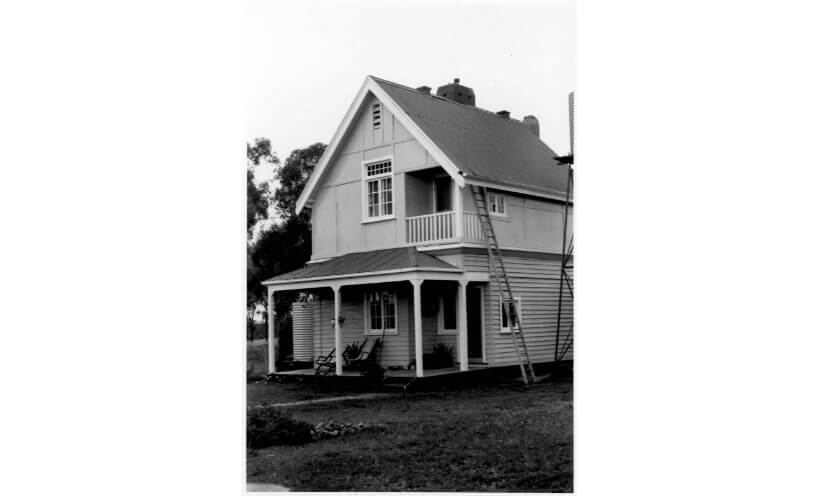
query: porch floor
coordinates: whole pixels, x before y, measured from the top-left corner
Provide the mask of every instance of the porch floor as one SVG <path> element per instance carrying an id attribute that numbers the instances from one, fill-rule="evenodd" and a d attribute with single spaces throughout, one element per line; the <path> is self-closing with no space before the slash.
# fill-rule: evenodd
<path id="1" fill-rule="evenodd" d="M 424 377 L 429 377 L 451 375 L 462 373 L 457 365 L 452 367 L 433 369 L 428 369 L 424 370 Z M 315 376 L 315 369 L 311 368 L 300 369 L 276 372 L 275 375 L 286 376 Z M 415 370 L 386 370 L 383 377 L 409 378 L 413 378 L 417 375 Z M 469 370 L 464 373 L 476 370 L 480 370 L 488 368 L 487 364 L 482 364 L 469 363 Z M 358 377 L 362 376 L 361 371 L 343 371 L 343 377 Z M 335 376 L 334 371 L 326 376 Z"/>

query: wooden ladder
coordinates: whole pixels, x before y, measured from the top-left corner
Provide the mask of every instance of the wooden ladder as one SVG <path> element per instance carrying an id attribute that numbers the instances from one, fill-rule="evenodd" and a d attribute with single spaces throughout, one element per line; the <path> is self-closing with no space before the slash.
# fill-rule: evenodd
<path id="1" fill-rule="evenodd" d="M 470 184 L 481 225 L 487 241 L 487 245 L 490 281 L 491 286 L 499 290 L 501 304 L 507 315 L 510 333 L 518 355 L 523 381 L 527 384 L 536 380 L 532 364 L 524 336 L 522 323 L 519 318 L 518 311 L 506 271 L 500 248 L 493 227 L 487 205 L 487 196 L 484 188 Z M 515 322 L 517 326 L 516 332 L 514 326 Z M 502 324 L 502 315 L 499 320 Z"/>

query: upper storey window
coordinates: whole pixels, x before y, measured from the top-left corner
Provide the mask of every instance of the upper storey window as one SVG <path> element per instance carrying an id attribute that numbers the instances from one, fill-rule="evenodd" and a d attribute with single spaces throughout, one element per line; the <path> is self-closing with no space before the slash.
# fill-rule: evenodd
<path id="1" fill-rule="evenodd" d="M 393 197 L 393 171 L 391 159 L 386 159 L 365 163 L 364 166 L 364 174 L 365 212 L 365 220 L 376 220 L 394 218 Z"/>
<path id="2" fill-rule="evenodd" d="M 501 216 L 506 217 L 506 207 L 505 196 L 493 193 L 489 193 L 488 198 L 489 210 L 492 215 Z"/>
<path id="3" fill-rule="evenodd" d="M 380 103 L 374 103 L 372 106 L 372 117 L 373 129 L 376 130 L 380 129 L 381 125 L 381 107 Z"/>

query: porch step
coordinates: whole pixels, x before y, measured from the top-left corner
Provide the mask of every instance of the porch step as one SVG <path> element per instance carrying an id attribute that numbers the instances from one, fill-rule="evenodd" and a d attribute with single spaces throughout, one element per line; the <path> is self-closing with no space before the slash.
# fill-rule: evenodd
<path id="1" fill-rule="evenodd" d="M 415 378 L 411 376 L 390 376 L 387 374 L 384 378 L 382 384 L 384 387 L 391 386 L 397 386 L 402 387 L 412 381 Z"/>

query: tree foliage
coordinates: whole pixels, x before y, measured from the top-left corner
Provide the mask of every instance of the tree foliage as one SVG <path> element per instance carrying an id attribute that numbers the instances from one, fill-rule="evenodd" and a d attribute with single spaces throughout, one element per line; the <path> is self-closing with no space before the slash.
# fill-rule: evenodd
<path id="1" fill-rule="evenodd" d="M 256 186 L 255 177 L 255 168 L 261 164 L 265 163 L 276 166 L 280 163 L 278 158 L 272 150 L 269 139 L 265 138 L 256 138 L 254 144 L 247 143 L 247 227 L 248 233 L 252 231 L 253 227 L 259 220 L 268 218 L 268 211 L 270 204 L 270 193 L 269 184 L 266 182 Z"/>
<path id="2" fill-rule="evenodd" d="M 276 158 L 275 163 L 277 167 L 274 177 L 280 182 L 272 197 L 281 220 L 260 231 L 256 240 L 248 245 L 247 303 L 254 308 L 256 304 L 265 302 L 266 291 L 260 282 L 276 275 L 302 268 L 311 257 L 311 229 L 308 211 L 295 216 L 295 204 L 327 145 L 316 143 L 306 148 L 294 150 L 281 166 Z M 292 298 L 277 297 L 277 313 L 286 313 Z M 263 142 L 262 148 L 268 157 L 276 157 L 269 148 L 269 140 L 257 139 L 256 143 Z M 248 160 L 252 160 L 250 148 L 248 144 Z"/>
<path id="3" fill-rule="evenodd" d="M 276 178 L 280 183 L 273 197 L 278 211 L 283 219 L 288 220 L 296 217 L 295 210 L 296 202 L 306 183 L 320 159 L 326 147 L 324 143 L 315 143 L 305 148 L 294 150 L 286 160 L 284 164 L 276 170 Z M 301 213 L 302 220 L 306 219 L 306 213 Z"/>

